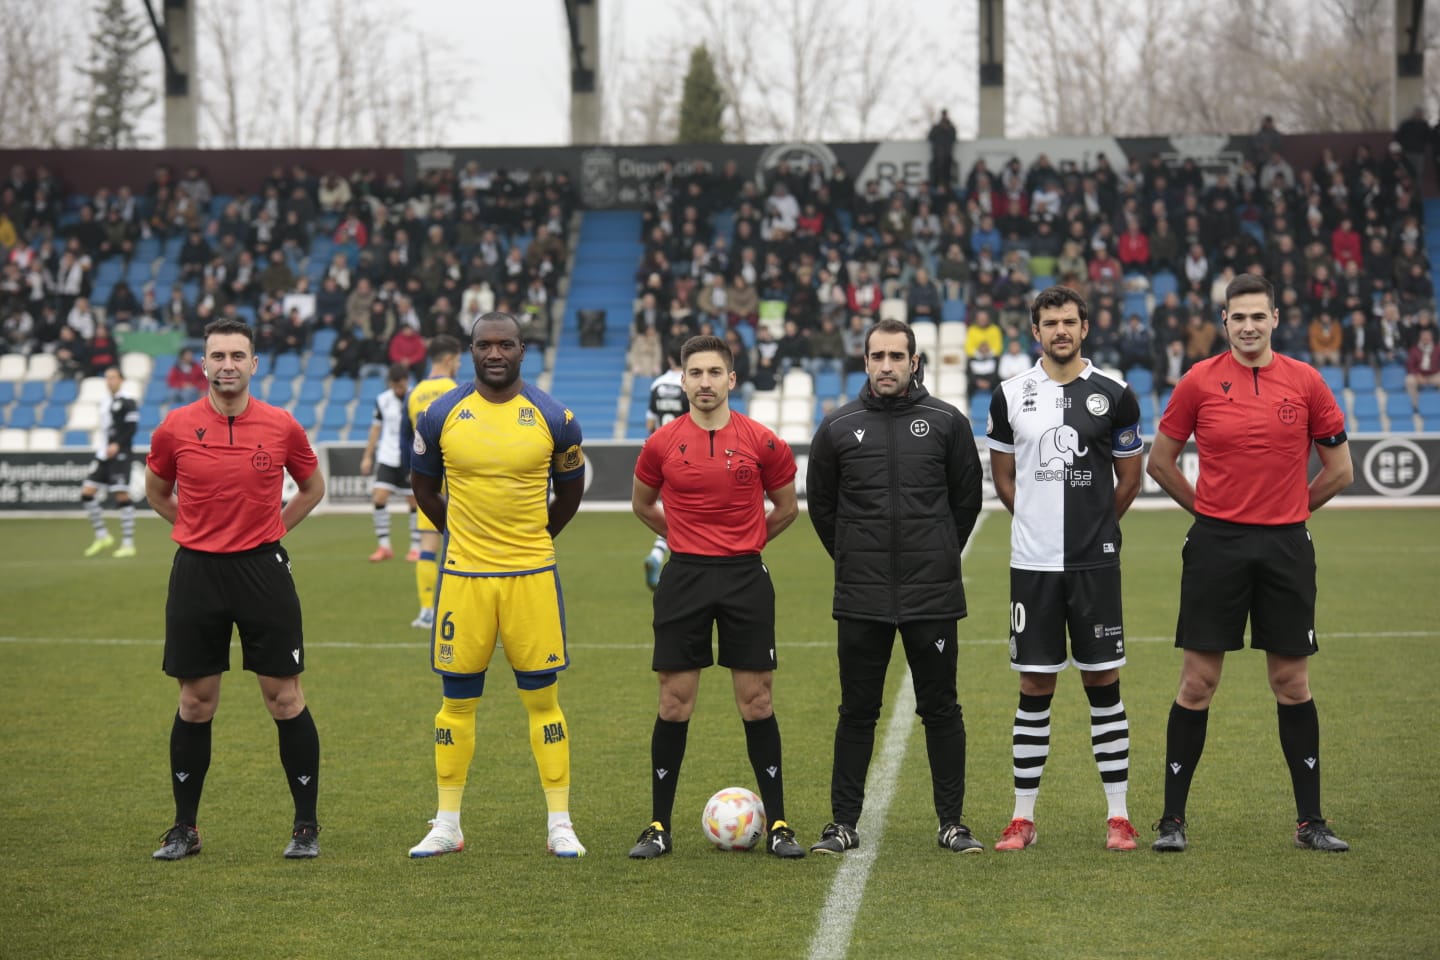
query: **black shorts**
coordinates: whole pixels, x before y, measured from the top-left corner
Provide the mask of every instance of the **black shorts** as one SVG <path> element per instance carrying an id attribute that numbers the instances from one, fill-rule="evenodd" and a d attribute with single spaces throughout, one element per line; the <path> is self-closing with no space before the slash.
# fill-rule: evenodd
<path id="1" fill-rule="evenodd" d="M 1058 673 L 1072 663 L 1081 670 L 1098 671 L 1118 668 L 1126 663 L 1123 627 L 1120 566 L 1057 572 L 1034 571 L 1010 568 L 1010 659 L 1014 670 L 1035 673 Z M 1068 657 L 1066 641 L 1067 627 L 1070 643 Z"/>
<path id="2" fill-rule="evenodd" d="M 130 488 L 131 457 L 129 452 L 122 452 L 110 459 L 97 458 L 92 461 L 91 470 L 84 481 L 86 485 L 113 492 L 127 492 Z"/>
<path id="3" fill-rule="evenodd" d="M 232 624 L 239 627 L 244 669 L 266 676 L 292 676 L 304 671 L 304 654 L 301 610 L 286 551 L 278 542 L 238 554 L 209 554 L 180 547 L 173 560 L 166 609 L 166 636 L 163 668 L 167 675 L 179 678 L 205 677 L 228 671 Z"/>
<path id="4" fill-rule="evenodd" d="M 1182 551 L 1183 567 L 1176 647 L 1205 651 L 1243 650 L 1247 617 L 1251 625 L 1251 647 L 1284 656 L 1309 656 L 1317 651 L 1315 636 L 1316 566 L 1313 544 L 1305 525 L 1263 526 L 1239 524 L 1198 516 L 1190 529 Z"/>
<path id="5" fill-rule="evenodd" d="M 411 492 L 409 479 L 401 467 L 378 464 L 375 470 L 374 487 L 409 496 Z"/>
<path id="6" fill-rule="evenodd" d="M 682 671 L 705 668 L 717 662 L 712 651 L 712 626 L 718 626 L 718 664 L 731 669 L 770 671 L 775 669 L 775 593 L 768 571 L 758 554 L 736 557 L 707 557 L 674 553 L 662 572 L 653 597 L 654 650 L 652 668 L 657 671 Z"/>

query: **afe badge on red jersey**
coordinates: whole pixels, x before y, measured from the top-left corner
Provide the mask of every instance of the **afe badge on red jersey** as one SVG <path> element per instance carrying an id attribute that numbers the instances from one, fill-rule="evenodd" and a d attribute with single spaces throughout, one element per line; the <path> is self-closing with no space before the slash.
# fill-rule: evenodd
<path id="1" fill-rule="evenodd" d="M 252 467 L 258 472 L 265 472 L 270 470 L 273 464 L 270 454 L 262 450 L 257 450 L 252 456 L 251 461 Z"/>

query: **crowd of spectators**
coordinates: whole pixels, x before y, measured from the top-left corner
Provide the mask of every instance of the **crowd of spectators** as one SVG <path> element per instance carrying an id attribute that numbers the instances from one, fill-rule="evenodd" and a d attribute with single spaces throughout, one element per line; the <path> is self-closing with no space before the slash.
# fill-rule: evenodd
<path id="1" fill-rule="evenodd" d="M 242 185 L 233 196 L 217 197 L 203 170 L 191 167 L 179 179 L 169 166 L 158 166 L 148 186 L 123 184 L 73 198 L 47 168 L 14 167 L 0 189 L 0 315 L 6 352 L 54 352 L 65 375 L 94 375 L 116 360 L 115 334 L 127 331 L 173 331 L 193 346 L 208 322 L 223 315 L 247 318 L 257 331 L 257 354 L 307 351 L 317 329 L 336 330 L 332 373 L 351 376 L 399 362 L 422 374 L 426 341 L 440 333 L 465 337 L 476 316 L 501 309 L 523 317 L 527 342 L 549 343 L 557 286 L 566 264 L 574 192 L 566 173 L 486 171 L 474 162 L 460 170 L 433 170 L 409 186 L 398 176 L 315 174 L 301 166 L 275 166 L 263 180 Z M 141 274 L 174 277 L 169 286 L 151 281 L 136 289 L 125 278 L 146 251 L 163 251 Z M 103 302 L 91 302 L 105 263 L 117 263 L 119 280 L 103 290 Z"/>
<path id="2" fill-rule="evenodd" d="M 1040 155 L 1027 167 L 1016 157 L 994 167 L 983 157 L 967 170 L 955 169 L 951 186 L 854 181 L 845 166 L 796 168 L 782 162 L 762 180 L 740 177 L 735 165 L 686 178 L 664 163 L 644 215 L 631 365 L 637 375 L 657 373 L 668 349 L 688 335 L 755 326 L 771 302 L 783 306 L 783 327 L 760 322 L 738 377 L 755 389 L 771 389 L 786 369 L 861 369 L 863 333 L 888 300 L 903 300 L 909 320 L 940 320 L 948 300 L 963 303 L 970 390 L 983 390 L 1034 362 L 1027 303 L 1037 285 L 1056 282 L 1077 288 L 1091 305 L 1087 355 L 1106 368 L 1149 370 L 1163 392 L 1197 361 L 1226 349 L 1219 318 L 1225 284 L 1239 272 L 1260 271 L 1275 284 L 1281 319 L 1276 348 L 1317 365 L 1400 363 L 1434 321 L 1435 297 L 1424 237 L 1419 168 L 1398 141 L 1378 157 L 1362 145 L 1342 160 L 1326 149 L 1314 165 L 1297 168 L 1287 159 L 1284 138 L 1269 124 L 1253 138 L 1256 153 L 1228 170 L 1203 171 L 1194 160 L 1153 156 L 1114 163 L 1102 152 L 1087 164 Z"/>

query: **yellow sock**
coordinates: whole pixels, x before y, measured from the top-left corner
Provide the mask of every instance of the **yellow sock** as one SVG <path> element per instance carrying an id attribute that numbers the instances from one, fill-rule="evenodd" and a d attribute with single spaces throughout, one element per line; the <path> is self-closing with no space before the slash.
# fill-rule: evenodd
<path id="1" fill-rule="evenodd" d="M 520 696 L 529 716 L 531 746 L 535 757 L 549 812 L 555 813 L 569 811 L 570 766 L 569 731 L 558 703 L 558 682 L 537 690 L 520 690 Z"/>
<path id="2" fill-rule="evenodd" d="M 434 553 L 429 551 L 422 551 L 419 559 L 415 565 L 415 576 L 420 610 L 433 609 L 438 575 L 438 564 Z"/>
<path id="3" fill-rule="evenodd" d="M 442 707 L 435 717 L 435 760 L 439 798 L 438 811 L 458 814 L 475 746 L 475 716 L 480 698 L 454 699 L 445 696 L 442 700 Z"/>

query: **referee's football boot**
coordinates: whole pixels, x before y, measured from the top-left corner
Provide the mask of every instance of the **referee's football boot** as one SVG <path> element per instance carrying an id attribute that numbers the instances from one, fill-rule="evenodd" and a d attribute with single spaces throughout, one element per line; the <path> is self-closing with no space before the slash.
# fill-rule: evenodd
<path id="1" fill-rule="evenodd" d="M 174 861 L 199 853 L 201 849 L 201 841 L 197 828 L 193 825 L 176 823 L 161 836 L 162 846 L 151 855 L 153 859 Z"/>
<path id="2" fill-rule="evenodd" d="M 1163 853 L 1183 852 L 1187 849 L 1186 822 L 1177 817 L 1162 817 L 1154 827 L 1158 832 L 1158 837 L 1152 844 L 1152 850 Z"/>
<path id="3" fill-rule="evenodd" d="M 654 821 L 643 830 L 636 843 L 629 852 L 628 856 L 632 859 L 654 859 L 670 853 L 674 849 L 670 834 L 659 821 Z"/>
<path id="4" fill-rule="evenodd" d="M 1310 820 L 1298 823 L 1294 839 L 1295 844 L 1298 848 L 1330 852 L 1345 852 L 1349 850 L 1349 845 L 1334 834 L 1324 819 Z"/>
<path id="5" fill-rule="evenodd" d="M 464 848 L 463 834 L 458 826 L 447 821 L 437 819 L 429 821 L 431 829 L 421 841 L 409 850 L 409 857 L 414 858 L 427 858 L 455 852 L 462 852 Z"/>
<path id="6" fill-rule="evenodd" d="M 320 851 L 318 841 L 319 825 L 313 822 L 297 822 L 294 826 L 292 836 L 282 855 L 288 859 L 307 859 L 319 857 Z"/>
<path id="7" fill-rule="evenodd" d="M 983 852 L 984 848 L 980 842 L 974 838 L 969 828 L 963 824 L 956 823 L 940 826 L 938 833 L 938 844 L 941 848 L 962 854 L 974 854 Z"/>
<path id="8" fill-rule="evenodd" d="M 810 847 L 810 852 L 820 854 L 838 855 L 847 850 L 858 848 L 860 841 L 857 832 L 854 827 L 841 823 L 833 822 L 826 825 L 823 830 L 819 841 Z"/>
<path id="9" fill-rule="evenodd" d="M 803 858 L 806 854 L 805 848 L 795 840 L 795 831 L 784 821 L 776 821 L 769 829 L 765 847 L 769 853 L 775 856 L 786 859 Z"/>

